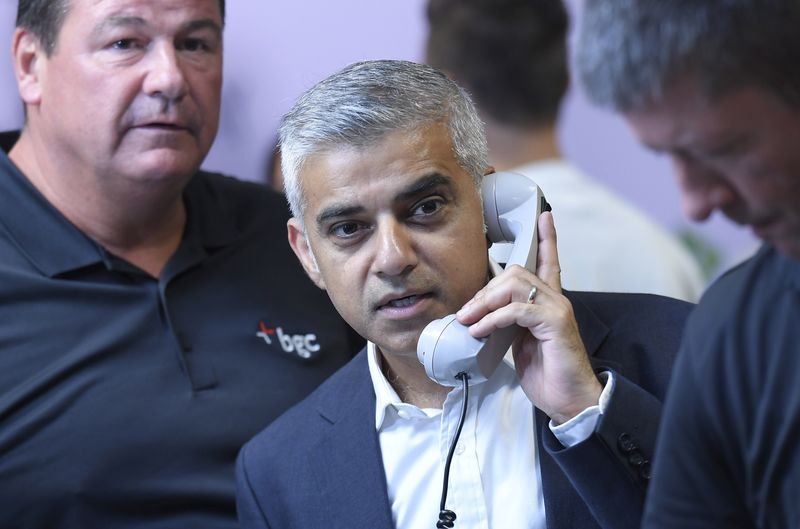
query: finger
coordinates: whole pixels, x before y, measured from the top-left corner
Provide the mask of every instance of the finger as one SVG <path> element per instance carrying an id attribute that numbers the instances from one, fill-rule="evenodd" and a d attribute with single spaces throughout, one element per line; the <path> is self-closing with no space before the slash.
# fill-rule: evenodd
<path id="1" fill-rule="evenodd" d="M 458 321 L 463 324 L 469 325 L 477 321 L 488 313 L 514 302 L 527 302 L 527 297 L 533 285 L 544 286 L 532 273 L 517 265 L 514 265 L 494 278 L 457 312 Z"/>
<path id="2" fill-rule="evenodd" d="M 539 216 L 538 227 L 539 245 L 537 259 L 537 276 L 548 285 L 559 293 L 561 290 L 561 271 L 557 249 L 557 240 L 553 217 L 551 212 L 544 212 Z"/>
<path id="3" fill-rule="evenodd" d="M 524 301 L 518 301 L 504 304 L 484 314 L 474 323 L 470 325 L 470 334 L 477 338 L 484 337 L 498 329 L 514 325 L 527 328 L 531 328 L 543 322 L 547 313 L 551 311 L 549 299 L 551 298 L 551 293 L 544 289 L 537 292 L 535 303 L 528 303 Z"/>

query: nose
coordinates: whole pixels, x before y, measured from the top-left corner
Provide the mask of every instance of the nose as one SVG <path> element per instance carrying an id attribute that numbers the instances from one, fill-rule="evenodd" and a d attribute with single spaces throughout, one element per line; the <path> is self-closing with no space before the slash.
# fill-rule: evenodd
<path id="1" fill-rule="evenodd" d="M 186 94 L 187 90 L 186 78 L 176 48 L 170 43 L 158 43 L 153 46 L 147 65 L 147 71 L 142 90 L 148 95 L 163 98 L 169 101 L 178 101 Z"/>
<path id="2" fill-rule="evenodd" d="M 694 221 L 705 221 L 716 209 L 721 209 L 735 201 L 735 194 L 726 181 L 723 175 L 695 161 L 672 158 L 678 184 L 682 195 L 682 205 L 685 215 Z"/>
<path id="3" fill-rule="evenodd" d="M 412 235 L 404 224 L 394 219 L 379 224 L 374 240 L 376 253 L 373 263 L 373 270 L 380 275 L 393 277 L 403 275 L 416 266 L 418 258 L 414 245 Z"/>

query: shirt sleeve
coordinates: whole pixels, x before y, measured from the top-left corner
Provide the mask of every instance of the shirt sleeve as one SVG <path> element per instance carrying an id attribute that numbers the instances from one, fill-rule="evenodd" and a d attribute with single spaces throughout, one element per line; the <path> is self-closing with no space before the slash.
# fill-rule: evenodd
<path id="1" fill-rule="evenodd" d="M 604 371 L 597 375 L 604 384 L 604 388 L 600 395 L 597 405 L 590 406 L 571 419 L 559 425 L 555 425 L 552 420 L 549 423 L 549 428 L 562 445 L 567 448 L 575 445 L 587 439 L 594 431 L 600 418 L 606 409 L 613 393 L 615 381 L 613 373 L 609 371 Z"/>

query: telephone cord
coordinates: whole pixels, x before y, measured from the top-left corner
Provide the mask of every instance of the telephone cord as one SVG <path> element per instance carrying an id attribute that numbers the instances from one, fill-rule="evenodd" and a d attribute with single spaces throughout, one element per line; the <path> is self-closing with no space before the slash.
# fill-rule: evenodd
<path id="1" fill-rule="evenodd" d="M 469 375 L 464 372 L 460 372 L 455 377 L 463 382 L 463 400 L 461 413 L 454 437 L 451 443 L 445 464 L 442 493 L 440 504 L 440 508 L 439 519 L 436 524 L 437 529 L 450 529 L 454 527 L 454 523 L 456 519 L 456 515 L 453 511 L 445 509 L 448 487 L 450 467 L 453 455 L 465 420 L 468 401 L 469 381 Z"/>

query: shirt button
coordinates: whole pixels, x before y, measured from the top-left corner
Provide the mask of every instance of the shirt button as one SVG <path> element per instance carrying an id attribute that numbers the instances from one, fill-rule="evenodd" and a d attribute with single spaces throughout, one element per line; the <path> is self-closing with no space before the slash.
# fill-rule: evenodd
<path id="1" fill-rule="evenodd" d="M 407 411 L 405 410 L 401 410 L 399 411 L 398 412 L 398 416 L 403 419 L 408 419 L 409 417 L 409 415 Z"/>
<path id="2" fill-rule="evenodd" d="M 464 444 L 460 443 L 456 446 L 456 450 L 455 451 L 457 455 L 462 455 L 465 450 Z"/>

